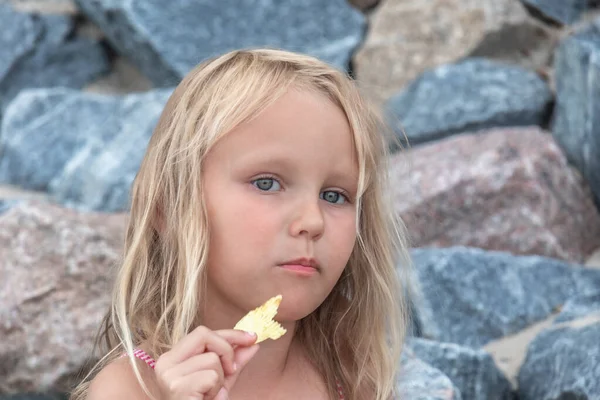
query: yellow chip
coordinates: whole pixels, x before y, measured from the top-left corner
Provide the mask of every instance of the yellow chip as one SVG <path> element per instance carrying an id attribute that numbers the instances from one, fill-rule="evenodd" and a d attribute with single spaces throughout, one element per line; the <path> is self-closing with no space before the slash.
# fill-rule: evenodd
<path id="1" fill-rule="evenodd" d="M 267 301 L 262 305 L 251 311 L 247 314 L 235 325 L 234 329 L 247 331 L 257 333 L 257 338 L 256 343 L 269 339 L 276 340 L 285 334 L 286 330 L 277 322 L 273 320 L 273 319 L 276 314 L 280 303 L 282 299 L 282 295 L 277 295 Z"/>

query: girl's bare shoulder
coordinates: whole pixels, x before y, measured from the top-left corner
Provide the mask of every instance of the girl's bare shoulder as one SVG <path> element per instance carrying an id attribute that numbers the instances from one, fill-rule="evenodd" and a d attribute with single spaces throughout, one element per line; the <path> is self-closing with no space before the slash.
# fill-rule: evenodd
<path id="1" fill-rule="evenodd" d="M 138 380 L 128 358 L 124 357 L 112 361 L 99 372 L 90 383 L 86 400 L 104 400 L 120 398 L 125 398 L 133 400 L 149 400 Z M 151 393 L 156 393 L 151 369 L 142 360 L 136 360 L 137 366 L 140 371 L 144 381 Z"/>

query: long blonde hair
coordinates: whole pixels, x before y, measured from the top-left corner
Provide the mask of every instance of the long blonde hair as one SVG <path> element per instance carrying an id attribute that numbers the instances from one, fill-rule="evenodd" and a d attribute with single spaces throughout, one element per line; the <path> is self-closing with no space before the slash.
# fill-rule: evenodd
<path id="1" fill-rule="evenodd" d="M 394 395 L 395 375 L 407 325 L 407 307 L 398 273 L 409 265 L 404 227 L 392 209 L 388 187 L 387 156 L 389 141 L 382 119 L 363 98 L 352 79 L 342 72 L 312 57 L 280 50 L 255 49 L 234 51 L 201 63 L 183 79 L 168 101 L 153 134 L 132 188 L 130 218 L 126 234 L 123 259 L 117 275 L 110 309 L 104 318 L 96 343 L 105 342 L 105 354 L 74 391 L 71 400 L 84 398 L 90 377 L 126 350 L 139 382 L 149 395 L 133 355 L 134 348 L 143 342 L 151 354 L 157 357 L 169 349 L 202 322 L 197 314 L 206 282 L 206 265 L 209 248 L 207 215 L 201 184 L 203 158 L 221 137 L 239 125 L 253 118 L 292 87 L 322 93 L 343 110 L 351 128 L 359 165 L 357 213 L 357 241 L 343 274 L 329 295 L 319 308 L 299 322 L 295 340 L 299 341 L 330 389 L 330 398 L 335 398 L 336 379 L 341 383 L 347 399 L 355 400 L 369 392 L 369 398 L 382 400 Z"/>

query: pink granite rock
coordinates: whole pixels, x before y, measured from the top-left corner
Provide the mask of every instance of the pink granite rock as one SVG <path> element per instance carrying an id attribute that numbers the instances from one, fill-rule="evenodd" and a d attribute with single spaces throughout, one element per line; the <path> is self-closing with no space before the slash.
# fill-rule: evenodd
<path id="1" fill-rule="evenodd" d="M 69 378 L 85 364 L 101 319 L 108 306 L 113 268 L 119 259 L 126 220 L 126 215 L 84 214 L 40 202 L 22 202 L 0 216 L 0 357 L 0 394 L 44 390 L 70 384 Z"/>
<path id="2" fill-rule="evenodd" d="M 600 246 L 600 216 L 593 202 L 591 192 L 577 171 L 568 165 L 565 157 L 550 134 L 533 127 L 505 129 L 460 135 L 394 155 L 391 160 L 391 175 L 394 182 L 393 195 L 396 209 L 405 220 L 414 247 L 428 246 L 443 247 L 463 245 L 511 252 L 515 254 L 534 254 L 554 257 L 570 261 L 581 262 Z"/>

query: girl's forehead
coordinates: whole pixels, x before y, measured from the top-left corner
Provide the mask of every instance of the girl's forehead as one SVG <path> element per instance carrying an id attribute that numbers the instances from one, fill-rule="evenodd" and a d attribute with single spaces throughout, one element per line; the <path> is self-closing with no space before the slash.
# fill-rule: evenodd
<path id="1" fill-rule="evenodd" d="M 294 158 L 308 153 L 312 155 L 319 154 L 328 158 L 349 158 L 356 162 L 356 151 L 351 129 L 345 114 L 339 107 L 322 94 L 292 90 L 282 96 L 259 113 L 256 117 L 239 125 L 219 139 L 212 150 L 224 157 L 237 153 L 237 157 L 273 157 Z"/>

